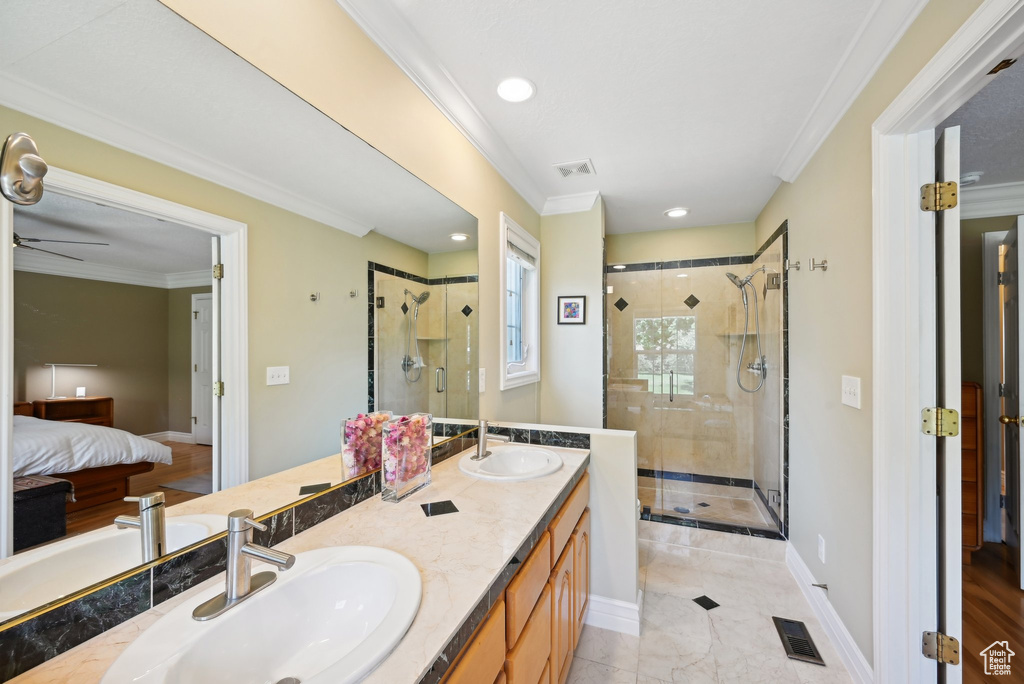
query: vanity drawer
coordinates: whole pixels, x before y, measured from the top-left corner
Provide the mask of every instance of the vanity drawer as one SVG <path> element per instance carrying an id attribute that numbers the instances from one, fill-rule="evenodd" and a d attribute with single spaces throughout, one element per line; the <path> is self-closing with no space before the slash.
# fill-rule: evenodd
<path id="1" fill-rule="evenodd" d="M 551 534 L 551 543 L 550 568 L 554 567 L 564 548 L 571 536 L 579 520 L 589 503 L 589 473 L 585 473 L 549 526 L 549 530 Z"/>
<path id="2" fill-rule="evenodd" d="M 490 615 L 478 629 L 473 640 L 463 653 L 447 680 L 447 684 L 476 684 L 493 680 L 496 674 L 500 676 L 505 658 L 505 603 L 499 600 Z"/>
<path id="3" fill-rule="evenodd" d="M 507 646 L 510 651 L 515 645 L 537 603 L 538 598 L 546 585 L 550 571 L 550 534 L 545 532 L 526 561 L 509 584 L 506 590 L 505 602 L 507 607 L 506 618 L 506 632 Z"/>
<path id="4" fill-rule="evenodd" d="M 547 666 L 551 648 L 551 615 L 550 586 L 546 585 L 532 614 L 515 647 L 508 653 L 505 665 L 507 684 L 539 684 Z"/>

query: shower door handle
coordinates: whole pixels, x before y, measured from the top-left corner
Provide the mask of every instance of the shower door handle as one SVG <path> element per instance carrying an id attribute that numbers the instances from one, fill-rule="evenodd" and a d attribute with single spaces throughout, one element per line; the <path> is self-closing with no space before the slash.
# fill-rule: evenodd
<path id="1" fill-rule="evenodd" d="M 435 372 L 435 387 L 437 393 L 443 393 L 446 389 L 446 370 L 442 367 L 438 367 Z"/>
<path id="2" fill-rule="evenodd" d="M 670 391 L 669 394 L 669 398 L 670 402 L 674 402 L 674 384 L 675 380 L 674 375 L 674 370 L 670 370 L 670 378 L 669 387 Z"/>

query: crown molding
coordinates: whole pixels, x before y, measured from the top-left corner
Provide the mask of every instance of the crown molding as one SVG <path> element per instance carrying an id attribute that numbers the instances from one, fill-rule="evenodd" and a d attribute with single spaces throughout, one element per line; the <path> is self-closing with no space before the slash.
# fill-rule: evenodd
<path id="1" fill-rule="evenodd" d="M 419 88 L 534 210 L 540 213 L 545 203 L 545 197 L 508 146 L 477 109 L 419 35 L 388 1 L 376 0 L 336 0 L 339 4 L 368 36 Z"/>
<path id="2" fill-rule="evenodd" d="M 929 0 L 875 0 L 867 16 L 827 82 L 808 115 L 774 171 L 775 176 L 786 182 L 794 182 L 871 79 L 910 26 L 927 4 Z"/>
<path id="3" fill-rule="evenodd" d="M 962 188 L 960 194 L 961 219 L 972 219 L 1007 216 L 1015 216 L 1024 214 L 1024 182 L 1018 182 L 976 187 Z"/>
<path id="4" fill-rule="evenodd" d="M 99 141 L 260 200 L 359 237 L 366 235 L 374 227 L 365 225 L 345 214 L 319 202 L 280 188 L 268 180 L 259 178 L 219 161 L 204 157 L 175 143 L 153 135 L 7 74 L 0 74 L 0 104 Z"/>
<path id="5" fill-rule="evenodd" d="M 19 271 L 91 280 L 166 289 L 203 286 L 212 284 L 212 271 L 208 270 L 163 274 L 112 266 L 95 264 L 28 252 L 15 249 L 14 270 Z"/>
<path id="6" fill-rule="evenodd" d="M 541 214 L 545 216 L 572 213 L 590 211 L 601 196 L 599 191 L 592 191 L 590 192 L 578 193 L 552 197 L 548 198 L 544 204 Z"/>

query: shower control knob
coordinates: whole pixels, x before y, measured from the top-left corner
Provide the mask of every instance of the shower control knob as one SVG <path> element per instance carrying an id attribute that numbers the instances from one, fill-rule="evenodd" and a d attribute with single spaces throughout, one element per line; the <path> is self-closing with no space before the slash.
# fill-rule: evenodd
<path id="1" fill-rule="evenodd" d="M 1001 415 L 999 418 L 999 422 L 1004 425 L 1019 425 L 1024 424 L 1022 420 L 1016 416 Z"/>

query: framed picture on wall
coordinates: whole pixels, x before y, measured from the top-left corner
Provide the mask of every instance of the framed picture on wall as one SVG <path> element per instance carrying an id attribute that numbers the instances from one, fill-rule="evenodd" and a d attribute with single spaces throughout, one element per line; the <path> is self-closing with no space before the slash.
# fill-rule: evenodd
<path id="1" fill-rule="evenodd" d="M 586 296 L 558 296 L 558 324 L 565 324 L 582 325 L 586 323 Z"/>

